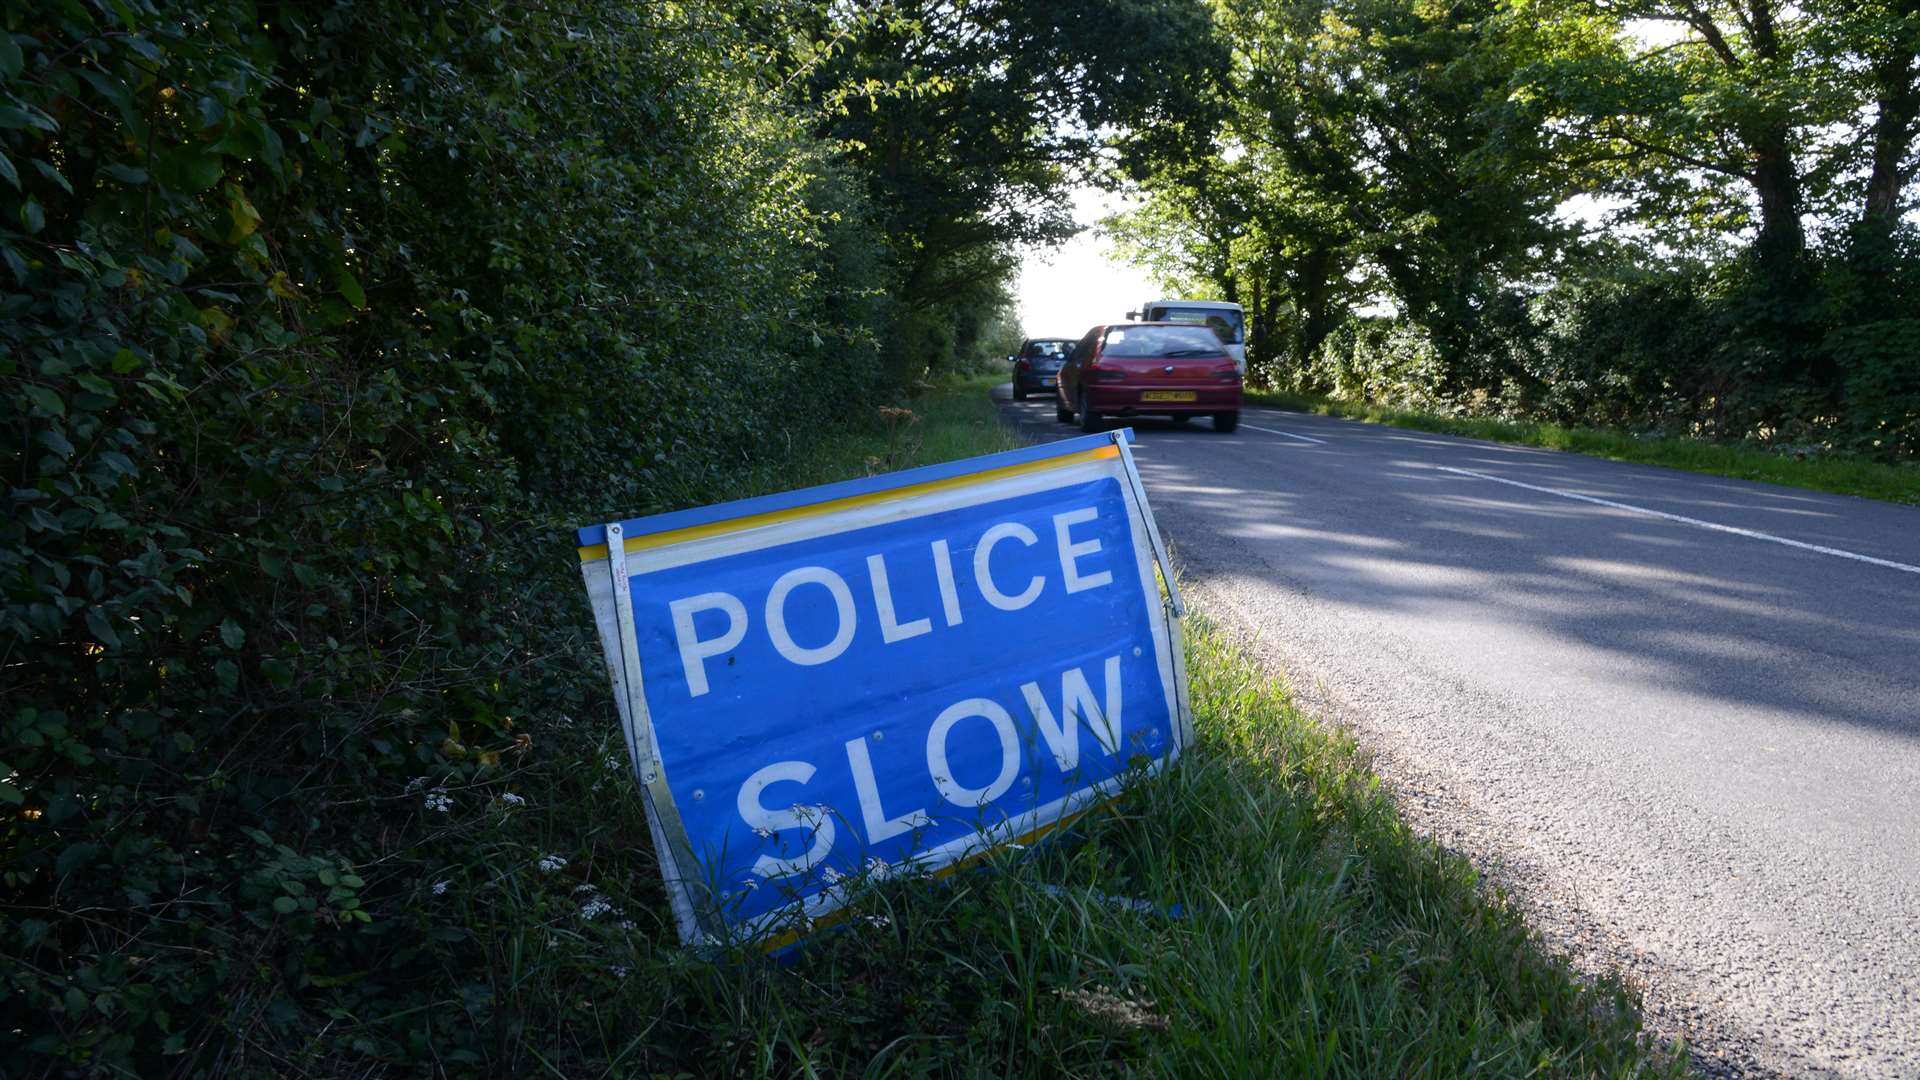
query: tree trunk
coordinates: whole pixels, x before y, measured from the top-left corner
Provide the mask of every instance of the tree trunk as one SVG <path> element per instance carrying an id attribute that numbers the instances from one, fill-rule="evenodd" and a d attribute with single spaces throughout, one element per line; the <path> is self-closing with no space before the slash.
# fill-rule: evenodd
<path id="1" fill-rule="evenodd" d="M 1803 224 L 1800 180 L 1791 152 L 1789 135 L 1784 129 L 1772 128 L 1748 140 L 1756 158 L 1752 181 L 1760 202 L 1761 221 L 1757 247 L 1763 263 L 1787 266 L 1797 263 L 1807 244 Z"/>
<path id="2" fill-rule="evenodd" d="M 1914 138 L 1916 116 L 1920 114 L 1920 77 L 1912 44 L 1895 40 L 1887 52 L 1872 61 L 1877 111 L 1872 134 L 1872 155 L 1862 220 L 1869 226 L 1889 233 L 1898 221 L 1900 196 L 1909 174 L 1904 166 Z M 1920 9 L 1920 1 L 1904 5 L 1911 9 Z"/>
<path id="3" fill-rule="evenodd" d="M 1332 252 L 1325 245 L 1315 245 L 1297 265 L 1294 291 L 1299 315 L 1295 334 L 1297 362 L 1303 370 L 1311 366 L 1315 353 L 1332 328 L 1328 325 L 1332 287 L 1328 271 L 1333 261 Z"/>

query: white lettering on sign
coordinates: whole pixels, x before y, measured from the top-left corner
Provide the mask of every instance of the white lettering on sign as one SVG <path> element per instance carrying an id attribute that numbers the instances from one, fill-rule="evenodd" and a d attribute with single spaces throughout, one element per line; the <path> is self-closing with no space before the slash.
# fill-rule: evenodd
<path id="1" fill-rule="evenodd" d="M 672 601 L 670 609 L 680 656 L 691 695 L 697 697 L 710 690 L 703 663 L 707 658 L 727 652 L 740 644 L 749 628 L 745 607 L 736 597 L 724 592 L 712 592 Z M 703 641 L 698 638 L 693 622 L 694 613 L 715 609 L 726 614 L 729 621 L 727 629 L 718 637 Z"/>
<path id="2" fill-rule="evenodd" d="M 901 625 L 898 621 L 884 559 L 879 554 L 868 556 L 866 560 L 876 608 L 879 619 L 883 641 L 889 644 L 931 632 L 932 626 L 930 618 L 922 617 Z"/>
<path id="3" fill-rule="evenodd" d="M 846 749 L 862 814 L 863 826 L 870 844 L 875 844 L 918 828 L 930 826 L 933 822 L 923 809 L 915 809 L 896 817 L 888 817 L 883 808 L 867 742 L 865 736 L 846 742 Z"/>
<path id="4" fill-rule="evenodd" d="M 1037 543 L 1038 539 L 1031 529 L 1017 522 L 1004 522 L 992 526 L 982 537 L 976 549 L 974 559 L 974 572 L 977 584 L 984 598 L 992 605 L 1000 610 L 1015 611 L 1030 605 L 1039 595 L 1044 585 L 1044 577 L 1037 574 L 1032 577 L 1024 590 L 1017 595 L 1009 596 L 999 589 L 992 578 L 990 563 L 992 550 L 1002 540 L 1013 538 L 1030 547 Z"/>
<path id="5" fill-rule="evenodd" d="M 926 773 L 942 799 L 971 811 L 989 805 L 1010 790 L 1021 772 L 1021 739 L 1010 711 L 989 697 L 965 699 L 942 710 L 929 727 L 925 744 Z M 1084 720 L 1102 750 L 1112 757 L 1121 754 L 1122 707 L 1121 658 L 1113 655 L 1103 662 L 1104 692 L 1097 698 L 1085 672 L 1077 667 L 1062 671 L 1058 714 L 1036 681 L 1023 684 L 1019 690 L 1054 762 L 1063 775 L 1080 766 L 1079 725 Z M 759 856 L 753 873 L 767 878 L 791 875 L 810 868 L 828 856 L 837 834 L 826 809 L 795 804 L 785 811 L 765 808 L 761 795 L 770 784 L 787 781 L 805 785 L 817 773 L 814 764 L 804 761 L 781 761 L 754 772 L 741 788 L 737 802 L 742 821 L 760 833 L 810 826 L 814 843 L 801 857 Z M 844 742 L 867 844 L 872 845 L 935 823 L 924 807 L 888 815 L 866 736 Z M 999 771 L 985 787 L 971 788 L 953 778 L 948 749 L 962 723 L 971 720 L 986 720 L 1000 749 Z"/>
<path id="6" fill-rule="evenodd" d="M 766 617 L 769 636 L 776 650 L 785 658 L 798 665 L 813 666 L 829 662 L 844 653 L 853 640 L 856 627 L 856 614 L 850 589 L 840 575 L 824 567 L 808 566 L 789 571 L 776 580 L 766 602 Z M 794 589 L 803 584 L 818 584 L 828 589 L 836 605 L 838 624 L 834 637 L 825 645 L 809 648 L 797 645 L 790 635 L 786 621 L 786 609 L 788 598 Z"/>
<path id="7" fill-rule="evenodd" d="M 752 872 L 763 878 L 780 877 L 802 872 L 819 863 L 830 851 L 837 836 L 834 821 L 820 808 L 795 804 L 784 810 L 770 810 L 763 805 L 761 797 L 767 786 L 781 782 L 807 783 L 815 775 L 816 766 L 800 761 L 782 761 L 764 767 L 752 774 L 743 785 L 737 799 L 738 812 L 746 824 L 757 831 L 773 832 L 806 826 L 813 829 L 812 843 L 807 852 L 797 857 L 782 859 L 765 854 L 756 859 Z"/>
<path id="8" fill-rule="evenodd" d="M 1079 720 L 1084 717 L 1102 749 L 1111 755 L 1118 752 L 1122 697 L 1120 657 L 1109 657 L 1105 664 L 1105 709 L 1100 707 L 1084 674 L 1078 667 L 1063 672 L 1061 691 L 1061 715 L 1057 721 L 1037 682 L 1024 683 L 1021 688 L 1029 709 L 1061 772 L 1070 773 L 1079 766 Z"/>
<path id="9" fill-rule="evenodd" d="M 946 623 L 950 628 L 962 624 L 963 618 L 955 582 L 949 545 L 944 539 L 932 542 L 931 548 L 935 557 L 935 567 Z"/>
<path id="10" fill-rule="evenodd" d="M 824 566 L 802 566 L 785 571 L 772 583 L 763 613 L 766 634 L 776 653 L 793 664 L 810 667 L 829 663 L 847 652 L 859 632 L 860 617 L 848 579 Z M 705 662 L 734 650 L 746 639 L 751 619 L 741 599 L 727 592 L 710 592 L 670 601 L 671 619 L 689 696 L 698 698 L 712 690 Z M 1018 611 L 1035 603 L 1047 585 L 1047 575 L 1034 573 L 1015 594 L 1007 594 L 992 574 L 992 554 L 1003 542 L 1014 541 L 1030 549 L 1041 543 L 1032 528 L 1018 522 L 1000 522 L 986 529 L 973 551 L 973 584 L 981 600 L 1001 611 Z M 1113 571 L 1088 565 L 1106 549 L 1099 539 L 1073 540 L 1073 527 L 1097 520 L 1100 512 L 1093 506 L 1053 514 L 1053 535 L 1063 588 L 1069 595 L 1112 584 Z M 867 584 L 882 643 L 892 644 L 935 632 L 931 613 L 903 618 L 897 608 L 889 566 L 884 554 L 865 555 Z M 795 642 L 787 618 L 795 594 L 808 585 L 824 588 L 833 601 L 835 618 L 831 638 L 819 644 Z M 930 555 L 945 627 L 960 627 L 965 615 L 948 540 L 932 541 Z M 725 615 L 726 625 L 715 637 L 701 638 L 695 617 L 711 610 Z"/>
<path id="11" fill-rule="evenodd" d="M 1017 778 L 1020 764 L 1018 735 L 1011 716 L 1005 708 L 990 699 L 974 697 L 955 704 L 942 711 L 929 730 L 926 746 L 927 763 L 931 779 L 942 797 L 953 804 L 971 809 L 987 805 L 1005 793 Z M 948 737 L 959 721 L 975 717 L 985 718 L 993 725 L 1001 745 L 1002 760 L 999 773 L 986 787 L 975 789 L 961 784 L 953 778 L 947 752 Z"/>
<path id="12" fill-rule="evenodd" d="M 1094 507 L 1087 507 L 1054 515 L 1055 533 L 1066 591 L 1070 594 L 1106 585 L 1113 580 L 1111 572 L 1104 570 L 1084 577 L 1079 571 L 1077 559 L 1099 553 L 1102 547 L 1098 538 L 1076 543 L 1071 541 L 1070 530 L 1072 525 L 1093 520 L 1098 516 Z"/>

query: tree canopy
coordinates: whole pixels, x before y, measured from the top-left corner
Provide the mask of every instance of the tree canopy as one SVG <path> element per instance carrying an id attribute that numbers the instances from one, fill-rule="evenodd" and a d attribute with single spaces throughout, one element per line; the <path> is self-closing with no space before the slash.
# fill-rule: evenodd
<path id="1" fill-rule="evenodd" d="M 1788 4 L 1761 0 L 1218 0 L 1217 20 L 1233 54 L 1211 161 L 1164 161 L 1142 175 L 1146 206 L 1107 224 L 1124 249 L 1168 282 L 1240 300 L 1264 317 L 1257 365 L 1281 384 L 1396 394 L 1407 403 L 1599 422 L 1681 426 L 1700 435 L 1816 444 L 1896 458 L 1913 455 L 1920 374 L 1911 309 L 1916 116 L 1920 101 L 1920 9 L 1910 2 Z"/>

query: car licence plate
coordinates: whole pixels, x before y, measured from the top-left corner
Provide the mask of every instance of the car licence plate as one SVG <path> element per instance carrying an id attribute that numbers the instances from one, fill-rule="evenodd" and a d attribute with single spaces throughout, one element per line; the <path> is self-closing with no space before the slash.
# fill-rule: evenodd
<path id="1" fill-rule="evenodd" d="M 1144 402 L 1194 402 L 1196 398 L 1196 393 L 1192 391 L 1145 391 L 1140 396 L 1140 400 Z"/>
<path id="2" fill-rule="evenodd" d="M 1055 383 L 1054 377 L 1042 377 L 1041 382 L 1042 386 L 1049 387 L 1053 386 Z"/>

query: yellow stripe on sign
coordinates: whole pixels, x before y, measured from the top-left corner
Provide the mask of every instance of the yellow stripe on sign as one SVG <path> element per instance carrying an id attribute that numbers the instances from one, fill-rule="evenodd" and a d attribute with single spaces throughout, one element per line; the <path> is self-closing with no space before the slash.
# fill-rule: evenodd
<path id="1" fill-rule="evenodd" d="M 1013 465 L 991 470 L 813 504 L 651 534 L 626 538 L 624 549 L 628 553 L 663 547 L 873 505 L 917 497 L 931 493 L 1120 456 L 1117 446 L 1104 446 L 1060 457 Z M 580 561 L 587 562 L 607 557 L 607 546 L 602 543 L 578 548 Z"/>

